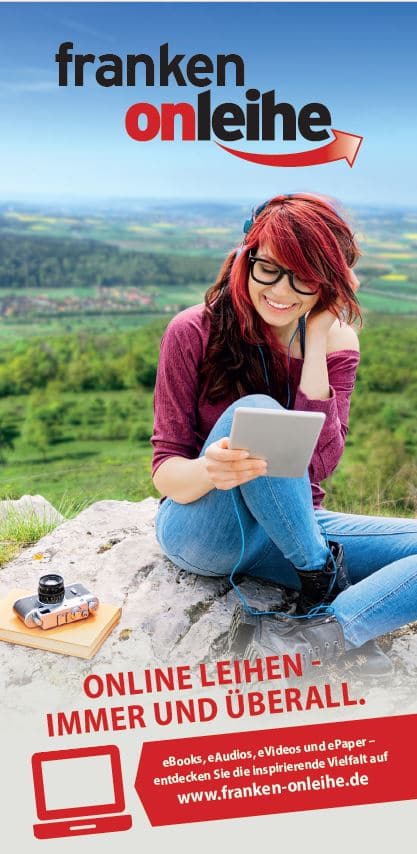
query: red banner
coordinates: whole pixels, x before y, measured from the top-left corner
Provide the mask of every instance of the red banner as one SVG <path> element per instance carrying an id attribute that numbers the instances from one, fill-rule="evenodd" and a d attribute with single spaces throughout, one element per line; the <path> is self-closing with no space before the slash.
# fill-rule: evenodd
<path id="1" fill-rule="evenodd" d="M 143 744 L 135 787 L 152 826 L 156 826 L 250 816 L 413 799 L 417 797 L 417 778 L 416 771 L 417 747 L 415 732 L 417 715 L 409 715 L 289 728 L 160 741 Z"/>

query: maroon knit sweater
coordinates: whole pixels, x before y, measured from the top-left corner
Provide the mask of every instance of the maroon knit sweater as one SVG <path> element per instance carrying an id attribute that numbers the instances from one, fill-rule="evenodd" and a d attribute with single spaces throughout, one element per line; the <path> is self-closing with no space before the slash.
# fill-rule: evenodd
<path id="1" fill-rule="evenodd" d="M 162 339 L 154 399 L 154 430 L 151 440 L 154 450 L 152 468 L 152 475 L 164 461 L 173 456 L 179 456 L 191 459 L 197 458 L 211 429 L 232 400 L 226 399 L 213 404 L 208 401 L 199 381 L 200 367 L 204 360 L 208 342 L 210 327 L 209 320 L 204 314 L 204 305 L 197 305 L 180 312 L 169 324 Z M 290 387 L 297 389 L 292 408 L 296 410 L 325 412 L 326 419 L 313 455 L 309 468 L 314 507 L 320 507 L 325 494 L 320 485 L 335 469 L 343 451 L 348 425 L 350 397 L 354 387 L 356 371 L 360 357 L 358 352 L 353 350 L 342 350 L 328 354 L 327 359 L 331 397 L 326 400 L 311 400 L 299 388 L 303 360 L 291 357 L 290 368 Z"/>

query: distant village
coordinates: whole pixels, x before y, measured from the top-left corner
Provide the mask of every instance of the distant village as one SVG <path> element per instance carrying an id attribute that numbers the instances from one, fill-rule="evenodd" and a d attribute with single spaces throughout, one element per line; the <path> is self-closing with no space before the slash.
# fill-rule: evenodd
<path id="1" fill-rule="evenodd" d="M 97 287 L 92 290 L 92 296 L 79 296 L 72 294 L 59 297 L 59 290 L 56 297 L 40 293 L 35 295 L 11 293 L 0 297 L 0 318 L 17 318 L 43 316 L 58 316 L 80 314 L 134 313 L 162 312 L 169 313 L 178 310 L 177 305 L 166 305 L 162 308 L 156 307 L 154 296 L 138 288 L 131 288 Z"/>

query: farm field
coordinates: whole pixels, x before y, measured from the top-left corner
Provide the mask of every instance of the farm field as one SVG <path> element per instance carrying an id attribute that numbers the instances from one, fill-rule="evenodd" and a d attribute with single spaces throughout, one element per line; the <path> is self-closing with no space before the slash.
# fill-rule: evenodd
<path id="1" fill-rule="evenodd" d="M 50 215 L 34 211 L 4 210 L 2 228 L 10 233 L 63 238 L 95 240 L 138 251 L 153 251 L 161 253 L 213 254 L 226 253 L 238 236 L 236 232 L 236 205 L 231 207 L 210 205 L 174 207 L 176 206 L 147 206 L 143 211 L 138 211 L 135 216 L 111 211 L 94 215 L 84 215 L 67 216 L 58 214 Z M 237 206 L 242 219 L 246 217 L 245 207 Z"/>
<path id="2" fill-rule="evenodd" d="M 128 288 L 116 282 L 106 287 L 82 286 L 82 271 L 77 270 L 77 283 L 72 287 L 65 287 L 55 278 L 54 285 L 39 288 L 0 286 L 0 338 L 12 338 L 29 331 L 27 327 L 22 331 L 21 324 L 34 319 L 42 335 L 49 326 L 51 335 L 58 329 L 85 327 L 86 315 L 96 329 L 101 315 L 111 314 L 118 328 L 133 327 L 142 320 L 142 314 L 175 313 L 185 307 L 201 300 L 208 285 L 213 279 L 225 255 L 242 240 L 239 223 L 248 215 L 245 205 L 172 205 L 160 203 L 140 208 L 134 212 L 90 211 L 84 214 L 65 214 L 57 212 L 0 208 L 0 234 L 35 240 L 37 245 L 45 239 L 70 240 L 72 245 L 81 247 L 93 239 L 97 246 L 114 246 L 121 253 L 134 251 L 139 259 L 142 253 L 154 253 L 156 259 L 163 256 L 205 259 L 210 257 L 212 274 L 205 282 L 192 282 L 192 264 L 185 283 L 175 283 L 175 274 L 163 284 L 152 281 L 152 272 L 140 285 L 130 278 Z M 346 213 L 354 227 L 363 253 L 356 268 L 361 283 L 360 300 L 364 309 L 391 314 L 417 314 L 417 215 L 411 211 L 370 211 L 353 208 Z"/>
<path id="3" fill-rule="evenodd" d="M 19 497 L 24 494 L 41 494 L 57 507 L 69 508 L 87 506 L 93 502 L 107 498 L 137 501 L 149 495 L 156 495 L 150 475 L 150 452 L 147 443 L 135 443 L 120 439 L 99 442 L 76 440 L 70 445 L 58 446 L 48 452 L 45 458 L 35 453 L 33 449 L 21 443 L 15 454 L 10 456 L 2 472 L 0 498 Z"/>
<path id="4" fill-rule="evenodd" d="M 27 318 L 20 321 L 10 320 L 0 323 L 0 354 L 10 351 L 10 348 L 20 341 L 27 341 L 31 339 L 38 339 L 45 340 L 68 333 L 88 332 L 88 334 L 99 335 L 113 332 L 134 330 L 148 324 L 155 319 L 161 317 L 161 313 L 137 313 L 124 315 L 75 315 L 71 317 L 38 317 L 35 322 Z"/>

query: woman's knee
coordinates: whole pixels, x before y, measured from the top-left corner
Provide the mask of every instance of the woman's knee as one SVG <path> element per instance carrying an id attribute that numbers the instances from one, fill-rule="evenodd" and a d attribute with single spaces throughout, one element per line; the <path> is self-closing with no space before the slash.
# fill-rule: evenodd
<path id="1" fill-rule="evenodd" d="M 235 409 L 240 407 L 261 408 L 272 408 L 283 409 L 284 407 L 270 395 L 262 394 L 251 394 L 243 397 L 233 403 L 229 409 Z"/>
<path id="2" fill-rule="evenodd" d="M 242 407 L 251 408 L 272 408 L 283 409 L 282 405 L 269 395 L 263 394 L 250 394 L 242 397 L 230 404 L 220 417 L 219 421 L 225 418 L 230 418 L 231 422 L 235 410 Z"/>
<path id="3" fill-rule="evenodd" d="M 247 395 L 230 404 L 221 415 L 212 429 L 201 450 L 200 457 L 204 454 L 207 447 L 214 441 L 225 436 L 229 436 L 231 431 L 234 413 L 236 409 L 243 407 L 253 408 L 284 409 L 275 399 L 268 395 L 262 394 Z"/>
<path id="4" fill-rule="evenodd" d="M 207 517 L 205 526 L 187 505 L 179 505 L 168 498 L 169 504 L 165 509 L 163 504 L 157 515 L 155 530 L 157 540 L 164 554 L 177 566 L 190 572 L 207 576 L 214 577 L 229 575 L 234 564 L 230 557 L 230 536 L 221 536 L 218 521 L 210 531 Z M 217 517 L 214 512 L 211 517 Z"/>

